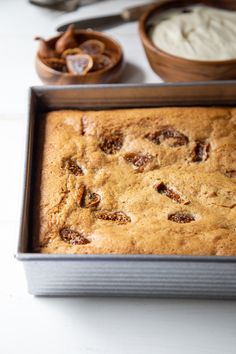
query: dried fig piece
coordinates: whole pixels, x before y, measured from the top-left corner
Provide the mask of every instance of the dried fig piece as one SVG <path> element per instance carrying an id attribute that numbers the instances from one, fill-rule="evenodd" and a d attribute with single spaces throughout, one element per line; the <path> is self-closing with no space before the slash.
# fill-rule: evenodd
<path id="1" fill-rule="evenodd" d="M 112 60 L 107 56 L 102 54 L 98 54 L 98 55 L 93 56 L 93 66 L 91 70 L 92 72 L 102 70 L 111 66 L 112 62 Z"/>
<path id="2" fill-rule="evenodd" d="M 101 197 L 96 193 L 92 193 L 89 189 L 87 192 L 85 203 L 85 208 L 91 208 L 96 206 L 100 203 Z"/>
<path id="3" fill-rule="evenodd" d="M 195 221 L 195 217 L 192 215 L 188 213 L 181 212 L 177 212 L 168 215 L 168 220 L 178 223 L 191 223 L 189 222 Z"/>
<path id="4" fill-rule="evenodd" d="M 70 173 L 75 175 L 76 176 L 83 175 L 83 172 L 81 167 L 77 164 L 76 160 L 75 160 L 71 158 L 65 158 L 67 159 L 63 159 L 62 164 L 62 168 L 67 169 Z"/>
<path id="5" fill-rule="evenodd" d="M 83 234 L 78 232 L 79 231 L 71 230 L 70 228 L 66 227 L 66 228 L 61 229 L 59 233 L 62 240 L 67 243 L 71 245 L 84 245 L 90 243 L 90 242 Z"/>
<path id="6" fill-rule="evenodd" d="M 42 61 L 48 66 L 54 70 L 61 72 L 67 72 L 67 69 L 65 60 L 60 58 L 47 58 Z"/>
<path id="7" fill-rule="evenodd" d="M 66 64 L 68 69 L 70 73 L 78 75 L 85 75 L 91 69 L 93 65 L 93 61 L 92 57 L 86 54 L 77 54 L 75 55 L 70 55 L 66 56 Z"/>
<path id="8" fill-rule="evenodd" d="M 57 41 L 55 45 L 56 52 L 60 55 L 67 49 L 71 48 L 75 48 L 79 46 L 78 45 L 74 31 L 73 25 L 70 25 L 65 32 Z"/>
<path id="9" fill-rule="evenodd" d="M 82 54 L 82 53 L 81 49 L 77 48 L 71 48 L 64 50 L 61 56 L 61 57 L 65 59 L 67 57 L 65 56 L 71 55 Z"/>
<path id="10" fill-rule="evenodd" d="M 165 141 L 167 140 L 170 147 L 177 147 L 185 145 L 187 145 L 189 141 L 188 137 L 186 136 L 182 133 L 172 127 L 168 126 L 163 126 L 159 131 L 152 133 L 148 134 L 144 137 L 155 144 L 159 145 Z"/>
<path id="11" fill-rule="evenodd" d="M 143 171 L 144 167 L 154 158 L 152 156 L 148 154 L 144 154 L 131 152 L 130 153 L 126 153 L 124 156 L 125 161 L 126 161 L 133 164 L 139 171 Z"/>
<path id="12" fill-rule="evenodd" d="M 110 212 L 112 211 L 103 210 L 105 211 L 99 211 L 95 213 L 95 217 L 98 219 L 106 220 L 111 221 L 113 221 L 119 224 L 125 224 L 131 222 L 131 218 L 123 212 L 121 211 L 116 211 Z"/>
<path id="13" fill-rule="evenodd" d="M 80 45 L 80 48 L 83 52 L 92 56 L 96 55 L 101 54 L 105 51 L 105 45 L 104 43 L 100 41 L 95 39 L 90 39 L 92 40 L 87 40 Z"/>
<path id="14" fill-rule="evenodd" d="M 83 184 L 81 184 L 78 190 L 77 197 L 77 202 L 78 206 L 82 206 L 82 204 L 84 199 L 85 189 L 85 185 Z"/>
<path id="15" fill-rule="evenodd" d="M 158 193 L 162 194 L 180 204 L 184 204 L 185 205 L 190 203 L 190 201 L 184 198 L 177 192 L 176 192 L 169 187 L 165 184 L 162 181 L 161 183 L 155 186 L 155 190 L 156 189 Z"/>
<path id="16" fill-rule="evenodd" d="M 96 193 L 91 192 L 90 190 L 86 188 L 84 184 L 81 184 L 81 185 L 79 188 L 77 196 L 77 203 L 80 207 L 87 208 L 91 208 L 96 206 L 100 203 L 101 197 Z"/>
<path id="17" fill-rule="evenodd" d="M 46 40 L 41 37 L 35 37 L 35 40 L 39 41 L 39 46 L 38 53 L 41 59 L 42 58 L 55 58 L 57 55 L 54 47 L 47 42 Z"/>
<path id="18" fill-rule="evenodd" d="M 86 133 L 87 125 L 88 127 L 86 116 L 83 116 L 81 119 L 81 135 L 85 135 Z"/>
<path id="19" fill-rule="evenodd" d="M 114 154 L 117 152 L 122 148 L 123 144 L 123 134 L 119 132 L 113 132 L 113 133 L 103 136 L 99 145 L 100 149 L 107 154 Z"/>
<path id="20" fill-rule="evenodd" d="M 207 160 L 209 156 L 210 144 L 204 141 L 196 141 L 195 145 L 191 153 L 191 158 L 193 162 L 200 162 L 205 161 Z"/>
<path id="21" fill-rule="evenodd" d="M 225 175 L 230 178 L 236 178 L 236 170 L 229 170 L 225 172 Z"/>

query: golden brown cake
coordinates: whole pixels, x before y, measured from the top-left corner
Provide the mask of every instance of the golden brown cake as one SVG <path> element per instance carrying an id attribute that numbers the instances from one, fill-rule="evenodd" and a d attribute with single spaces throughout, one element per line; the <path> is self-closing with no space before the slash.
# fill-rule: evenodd
<path id="1" fill-rule="evenodd" d="M 38 235 L 34 250 L 46 253 L 111 254 L 135 254 L 236 255 L 236 108 L 192 108 L 165 108 L 94 111 L 57 111 L 47 114 L 44 118 L 45 123 L 43 149 L 38 177 L 38 201 L 35 208 L 36 221 L 35 230 Z"/>

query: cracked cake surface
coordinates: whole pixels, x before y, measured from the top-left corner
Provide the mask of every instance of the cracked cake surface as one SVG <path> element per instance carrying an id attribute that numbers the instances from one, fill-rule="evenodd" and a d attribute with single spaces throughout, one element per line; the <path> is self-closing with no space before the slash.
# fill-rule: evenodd
<path id="1" fill-rule="evenodd" d="M 68 110 L 51 112 L 42 117 L 43 125 L 39 160 L 35 191 L 34 229 L 35 233 L 34 250 L 41 253 L 102 254 L 146 254 L 201 255 L 236 255 L 236 108 L 192 107 L 173 107 L 171 108 L 150 108 L 91 111 Z"/>

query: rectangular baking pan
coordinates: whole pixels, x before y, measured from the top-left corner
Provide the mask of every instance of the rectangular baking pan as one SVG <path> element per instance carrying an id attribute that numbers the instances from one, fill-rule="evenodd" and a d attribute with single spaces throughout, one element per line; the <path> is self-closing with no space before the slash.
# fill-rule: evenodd
<path id="1" fill-rule="evenodd" d="M 18 249 L 16 257 L 23 262 L 26 274 L 29 293 L 40 296 L 138 296 L 207 298 L 236 298 L 236 257 L 198 256 L 169 256 L 147 255 L 57 255 L 31 253 L 31 242 L 34 236 L 32 232 L 32 204 L 34 176 L 34 163 L 35 145 L 40 117 L 43 112 L 58 109 L 103 109 L 133 107 L 186 106 L 236 105 L 236 81 L 229 82 L 200 83 L 192 84 L 126 85 L 77 86 L 57 87 L 33 87 L 30 91 L 30 105 L 28 121 L 28 137 L 25 168 L 24 197 L 22 208 L 22 216 Z"/>

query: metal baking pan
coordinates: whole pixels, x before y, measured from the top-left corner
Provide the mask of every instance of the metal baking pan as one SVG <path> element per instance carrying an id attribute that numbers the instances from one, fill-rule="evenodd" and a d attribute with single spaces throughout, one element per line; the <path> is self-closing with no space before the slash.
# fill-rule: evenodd
<path id="1" fill-rule="evenodd" d="M 104 109 L 128 107 L 133 107 L 215 105 L 236 105 L 236 81 L 223 82 L 188 84 L 130 85 L 77 86 L 57 87 L 33 87 L 30 91 L 30 107 L 28 121 L 28 138 L 25 169 L 24 196 L 18 251 L 16 257 L 23 262 L 27 278 L 29 292 L 35 295 L 56 296 L 137 296 L 180 297 L 209 298 L 236 298 L 236 257 L 204 256 L 169 256 L 147 255 L 53 255 L 32 253 L 30 244 L 33 238 L 32 229 L 32 193 L 34 181 L 34 167 L 35 139 L 37 135 L 38 125 L 42 112 L 58 109 L 72 108 L 83 109 Z"/>

